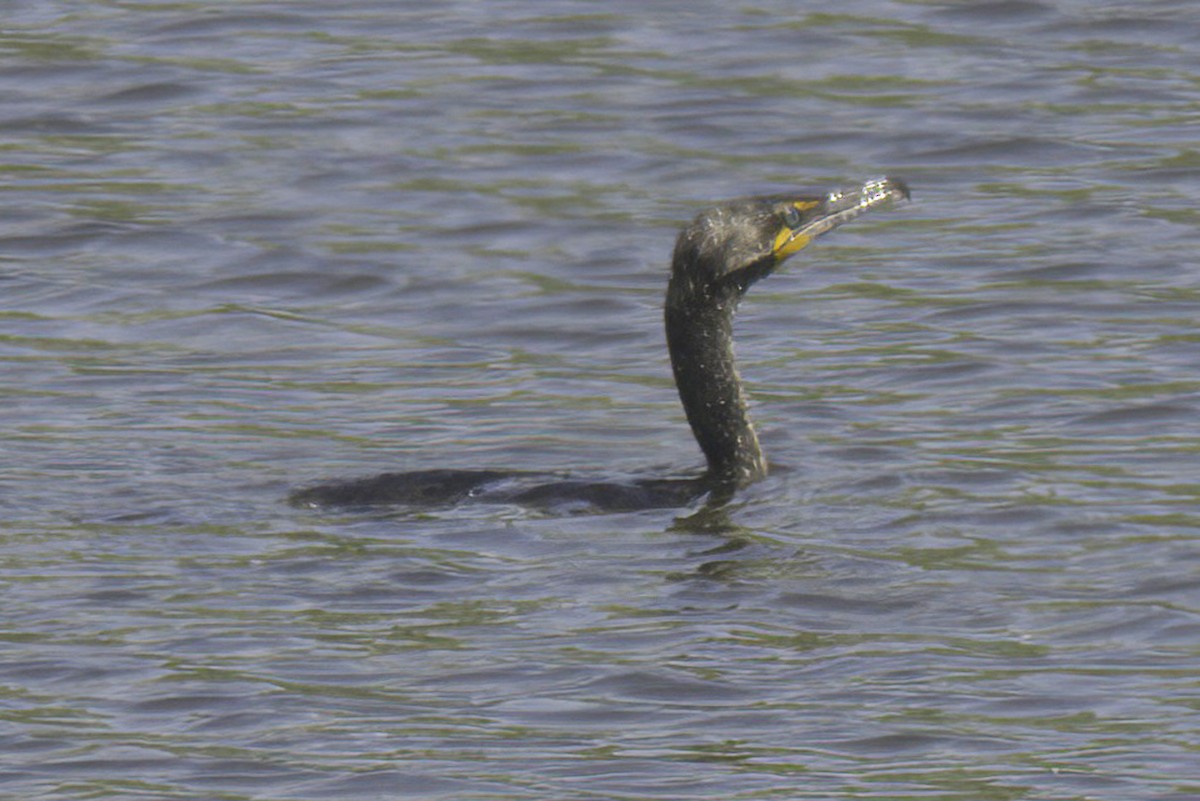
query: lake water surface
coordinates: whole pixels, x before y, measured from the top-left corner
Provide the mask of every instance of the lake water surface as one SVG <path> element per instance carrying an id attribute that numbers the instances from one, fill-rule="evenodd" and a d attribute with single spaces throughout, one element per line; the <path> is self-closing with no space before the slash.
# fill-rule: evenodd
<path id="1" fill-rule="evenodd" d="M 878 799 L 1200 800 L 1200 189 L 1200 14 L 1185 0 L 787 3 L 647 2 L 159 2 L 16 0 L 0 19 L 0 796 L 17 799 L 411 799 L 447 801 Z M 774 473 L 716 514 L 690 508 L 607 515 L 553 515 L 504 505 L 340 513 L 288 507 L 287 491 L 320 478 L 433 467 L 542 469 L 613 480 L 695 471 L 702 464 L 674 392 L 661 334 L 661 299 L 674 232 L 704 205 L 737 195 L 846 185 L 887 173 L 908 179 L 915 202 L 838 230 L 751 291 L 738 318 L 739 356 Z"/>

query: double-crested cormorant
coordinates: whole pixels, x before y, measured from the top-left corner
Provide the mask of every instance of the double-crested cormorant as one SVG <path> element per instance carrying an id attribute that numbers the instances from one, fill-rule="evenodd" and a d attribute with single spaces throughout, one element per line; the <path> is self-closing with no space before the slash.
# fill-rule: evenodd
<path id="1" fill-rule="evenodd" d="M 648 479 L 624 483 L 553 479 L 545 474 L 483 470 L 433 470 L 385 474 L 312 486 L 292 493 L 293 504 L 314 506 L 443 505 L 474 497 L 495 502 L 550 506 L 580 506 L 596 510 L 681 506 L 705 494 L 724 501 L 737 489 L 765 476 L 769 468 L 748 414 L 744 391 L 734 362 L 732 331 L 735 310 L 745 291 L 819 236 L 879 205 L 911 196 L 905 183 L 896 177 L 871 180 L 859 187 L 815 196 L 776 195 L 737 200 L 703 211 L 680 233 L 675 246 L 665 304 L 666 337 L 675 379 L 689 424 L 707 460 L 707 471 L 699 477 Z"/>

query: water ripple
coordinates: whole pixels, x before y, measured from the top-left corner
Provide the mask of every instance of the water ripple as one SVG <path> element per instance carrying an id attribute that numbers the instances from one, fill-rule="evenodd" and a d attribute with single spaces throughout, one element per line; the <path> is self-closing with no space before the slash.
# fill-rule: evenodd
<path id="1" fill-rule="evenodd" d="M 871 797 L 1161 799 L 1190 798 L 1195 750 L 1197 451 L 1194 13 L 1182 3 L 993 2 L 932 5 L 858 2 L 813 12 L 785 5 L 511 3 L 425 5 L 241 3 L 236 8 L 48 2 L 8 8 L 0 41 L 0 291 L 4 469 L 0 475 L 5 606 L 0 787 L 20 798 L 750 799 Z M 839 232 L 753 291 L 739 316 L 739 352 L 774 473 L 716 514 L 692 509 L 559 518 L 508 506 L 318 514 L 284 506 L 286 491 L 315 477 L 426 467 L 532 468 L 602 478 L 678 474 L 701 463 L 676 401 L 661 340 L 660 298 L 675 227 L 714 199 L 893 174 L 909 179 L 915 204 Z"/>

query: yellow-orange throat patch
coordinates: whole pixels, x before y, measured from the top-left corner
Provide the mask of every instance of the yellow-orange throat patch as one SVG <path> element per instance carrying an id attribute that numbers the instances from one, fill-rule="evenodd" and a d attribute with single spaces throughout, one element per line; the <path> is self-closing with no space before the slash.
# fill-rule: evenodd
<path id="1" fill-rule="evenodd" d="M 812 241 L 812 237 L 800 232 L 799 228 L 795 228 L 785 225 L 776 236 L 773 248 L 773 252 L 777 259 L 781 261 L 802 249 Z M 819 201 L 797 201 L 791 204 L 798 212 L 807 211 L 819 205 Z"/>

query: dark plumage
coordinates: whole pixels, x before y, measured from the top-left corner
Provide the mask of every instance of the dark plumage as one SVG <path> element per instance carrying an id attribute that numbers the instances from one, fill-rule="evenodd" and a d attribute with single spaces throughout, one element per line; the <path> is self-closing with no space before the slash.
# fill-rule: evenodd
<path id="1" fill-rule="evenodd" d="M 437 470 L 397 473 L 317 485 L 294 492 L 289 499 L 298 505 L 413 505 L 424 506 L 453 504 L 471 498 L 544 507 L 567 506 L 601 510 L 678 506 L 706 493 L 721 499 L 767 473 L 767 463 L 748 414 L 746 400 L 734 360 L 732 329 L 735 310 L 746 290 L 820 235 L 883 203 L 909 197 L 908 187 L 898 178 L 872 180 L 854 189 L 809 196 L 778 195 L 733 201 L 704 211 L 680 232 L 675 247 L 664 309 L 667 341 L 676 383 L 691 428 L 708 462 L 704 475 L 689 479 L 651 479 L 635 482 L 548 481 L 545 474 L 476 470 Z"/>
<path id="2" fill-rule="evenodd" d="M 774 196 L 736 201 L 704 211 L 680 232 L 675 248 L 665 305 L 666 335 L 676 382 L 692 430 L 706 457 L 710 480 L 741 486 L 767 474 L 767 464 L 749 417 L 742 385 L 734 360 L 732 326 L 735 309 L 747 289 L 816 237 L 885 201 L 909 197 L 907 186 L 898 179 L 887 178 L 866 183 L 862 188 L 812 197 Z"/>

